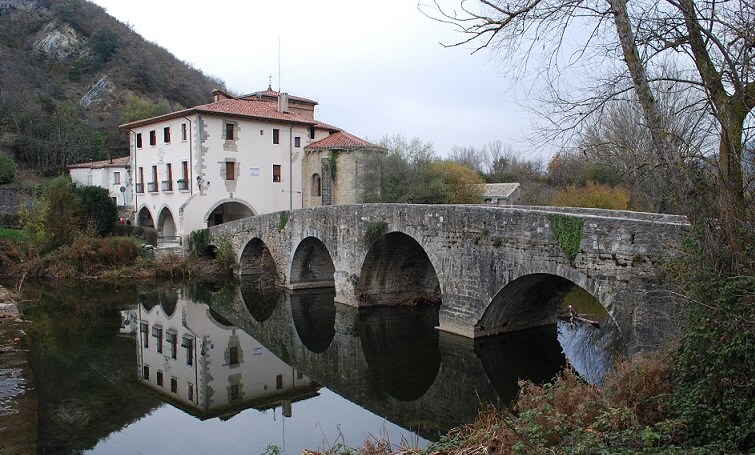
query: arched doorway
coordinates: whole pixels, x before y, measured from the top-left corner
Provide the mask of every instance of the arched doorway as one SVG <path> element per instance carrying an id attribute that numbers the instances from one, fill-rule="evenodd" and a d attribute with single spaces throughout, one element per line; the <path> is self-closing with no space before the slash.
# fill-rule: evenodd
<path id="1" fill-rule="evenodd" d="M 238 202 L 233 201 L 229 202 L 223 202 L 212 210 L 209 214 L 206 221 L 208 227 L 218 225 L 252 216 L 254 216 L 253 210 L 245 204 Z"/>
<path id="2" fill-rule="evenodd" d="M 142 207 L 139 211 L 137 217 L 137 226 L 154 227 L 155 224 L 151 214 L 147 207 Z"/>
<path id="3" fill-rule="evenodd" d="M 158 219 L 158 234 L 163 237 L 175 237 L 177 232 L 176 225 L 172 214 L 168 207 L 164 207 L 160 212 Z"/>

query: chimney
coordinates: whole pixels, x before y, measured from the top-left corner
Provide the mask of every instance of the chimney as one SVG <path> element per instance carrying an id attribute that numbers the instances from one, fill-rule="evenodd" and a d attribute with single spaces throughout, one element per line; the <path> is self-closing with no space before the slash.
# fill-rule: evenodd
<path id="1" fill-rule="evenodd" d="M 217 102 L 223 100 L 232 98 L 231 96 L 219 89 L 213 89 L 212 92 L 213 102 Z"/>
<path id="2" fill-rule="evenodd" d="M 279 93 L 278 96 L 278 111 L 282 113 L 286 113 L 289 112 L 288 94 L 286 93 Z"/>

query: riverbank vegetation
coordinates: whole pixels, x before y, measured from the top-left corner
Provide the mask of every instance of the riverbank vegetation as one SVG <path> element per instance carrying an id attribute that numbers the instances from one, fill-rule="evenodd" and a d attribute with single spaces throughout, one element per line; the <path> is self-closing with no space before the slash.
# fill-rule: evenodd
<path id="1" fill-rule="evenodd" d="M 31 207 L 21 209 L 19 217 L 20 228 L 3 228 L 0 232 L 0 273 L 20 287 L 27 278 L 50 278 L 62 280 L 100 280 L 118 282 L 125 280 L 147 280 L 159 278 L 191 278 L 212 276 L 219 277 L 229 275 L 232 266 L 225 243 L 220 241 L 220 260 L 213 260 L 205 249 L 192 248 L 190 254 L 168 254 L 156 258 L 152 246 L 158 242 L 155 229 L 116 224 L 116 208 L 105 189 L 96 187 L 74 187 L 67 177 L 58 177 L 40 186 Z"/>

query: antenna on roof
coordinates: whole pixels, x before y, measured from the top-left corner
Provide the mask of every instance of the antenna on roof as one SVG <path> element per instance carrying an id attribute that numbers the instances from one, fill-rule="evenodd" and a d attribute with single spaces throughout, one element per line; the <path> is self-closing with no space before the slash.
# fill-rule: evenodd
<path id="1" fill-rule="evenodd" d="M 272 75 L 269 75 L 269 79 L 268 90 L 271 91 L 272 91 Z"/>

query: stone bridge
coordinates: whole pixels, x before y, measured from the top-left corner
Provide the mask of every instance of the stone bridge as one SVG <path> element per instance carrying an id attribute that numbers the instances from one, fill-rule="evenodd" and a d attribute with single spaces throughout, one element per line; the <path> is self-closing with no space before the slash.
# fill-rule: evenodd
<path id="1" fill-rule="evenodd" d="M 564 295 L 576 285 L 591 293 L 606 309 L 618 327 L 630 353 L 653 348 L 675 335 L 681 307 L 664 288 L 663 264 L 674 255 L 689 227 L 684 216 L 601 210 L 542 207 L 499 207 L 464 205 L 363 204 L 312 208 L 256 216 L 209 228 L 215 248 L 230 247 L 236 252 L 241 275 L 253 275 L 291 289 L 334 287 L 337 302 L 355 306 L 387 305 L 425 300 L 441 300 L 438 329 L 471 338 L 475 338 L 555 323 Z"/>

